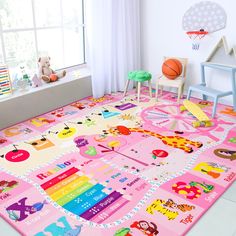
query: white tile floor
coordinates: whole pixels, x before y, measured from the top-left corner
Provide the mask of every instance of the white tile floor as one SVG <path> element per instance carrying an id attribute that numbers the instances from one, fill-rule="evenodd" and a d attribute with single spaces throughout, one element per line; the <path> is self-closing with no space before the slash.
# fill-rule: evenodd
<path id="1" fill-rule="evenodd" d="M 189 232 L 186 236 L 236 236 L 236 180 L 233 185 L 226 191 L 208 211 L 201 218 Z M 19 234 L 11 227 L 0 218 L 0 235 L 15 236 L 19 236 Z"/>

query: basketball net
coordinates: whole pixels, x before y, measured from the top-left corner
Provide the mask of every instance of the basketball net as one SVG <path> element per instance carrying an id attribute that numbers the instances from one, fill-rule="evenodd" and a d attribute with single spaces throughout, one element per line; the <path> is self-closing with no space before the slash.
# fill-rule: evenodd
<path id="1" fill-rule="evenodd" d="M 192 42 L 192 49 L 195 50 L 199 50 L 201 40 L 209 33 L 206 31 L 189 31 L 187 32 L 186 32 Z"/>

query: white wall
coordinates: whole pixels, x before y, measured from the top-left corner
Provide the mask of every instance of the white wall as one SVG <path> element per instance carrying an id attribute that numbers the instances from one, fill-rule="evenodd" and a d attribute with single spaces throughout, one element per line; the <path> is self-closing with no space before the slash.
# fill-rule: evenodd
<path id="1" fill-rule="evenodd" d="M 156 78 L 161 72 L 161 68 L 163 56 L 168 56 L 187 57 L 189 61 L 187 76 L 186 91 L 189 84 L 196 84 L 200 82 L 200 63 L 205 60 L 221 37 L 225 34 L 229 47 L 236 46 L 236 0 L 213 0 L 225 9 L 227 16 L 227 24 L 226 28 L 217 32 L 211 34 L 202 41 L 199 51 L 192 50 L 191 46 L 191 42 L 182 27 L 182 17 L 186 11 L 194 4 L 200 2 L 195 0 L 141 0 L 141 18 L 142 50 L 142 68 L 152 73 L 153 77 Z M 231 90 L 231 81 L 228 73 L 219 71 L 207 70 L 207 80 L 212 88 L 213 88 L 225 91 Z M 232 104 L 232 95 L 221 100 L 223 102 Z"/>

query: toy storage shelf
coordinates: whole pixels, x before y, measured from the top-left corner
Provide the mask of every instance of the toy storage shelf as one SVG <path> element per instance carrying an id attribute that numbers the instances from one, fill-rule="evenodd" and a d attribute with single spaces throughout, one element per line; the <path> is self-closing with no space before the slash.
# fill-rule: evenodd
<path id="1" fill-rule="evenodd" d="M 187 99 L 190 99 L 191 93 L 193 91 L 197 92 L 203 95 L 203 100 L 207 100 L 207 96 L 213 97 L 214 100 L 214 104 L 212 113 L 212 117 L 214 117 L 216 113 L 216 106 L 219 98 L 231 95 L 233 95 L 233 103 L 234 111 L 236 111 L 236 84 L 235 79 L 236 65 L 228 65 L 213 63 L 207 62 L 203 62 L 205 63 L 201 63 L 201 84 L 190 86 L 189 89 Z M 214 69 L 226 71 L 230 73 L 231 82 L 232 86 L 232 90 L 228 91 L 225 92 L 207 87 L 206 83 L 205 74 L 205 67 L 208 67 Z"/>

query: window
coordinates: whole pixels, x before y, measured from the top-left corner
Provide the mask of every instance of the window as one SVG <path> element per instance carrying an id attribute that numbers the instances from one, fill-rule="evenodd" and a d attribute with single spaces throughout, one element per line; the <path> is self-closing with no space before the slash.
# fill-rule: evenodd
<path id="1" fill-rule="evenodd" d="M 83 0 L 0 0 L 0 62 L 6 63 L 11 68 L 17 67 L 22 63 L 31 71 L 37 71 L 37 61 L 40 56 L 50 56 L 51 58 L 54 69 L 59 69 L 85 63 L 84 36 L 84 17 Z"/>

